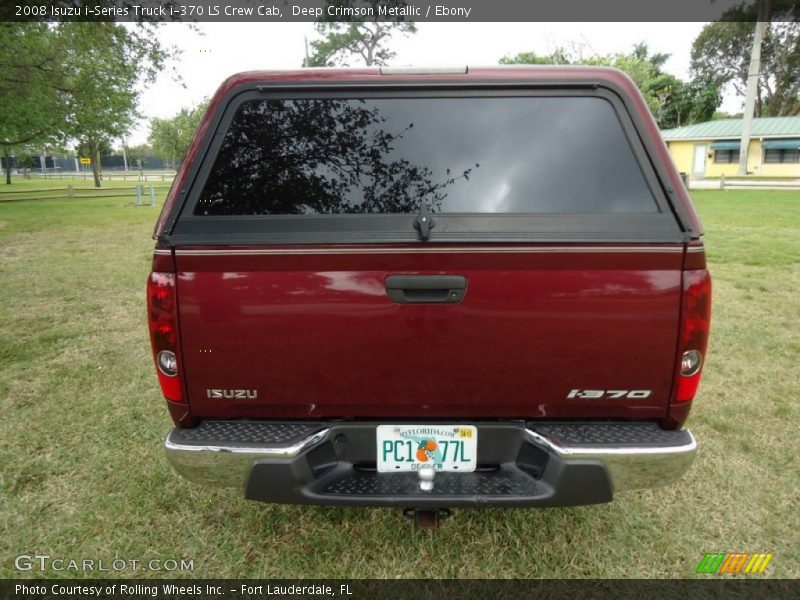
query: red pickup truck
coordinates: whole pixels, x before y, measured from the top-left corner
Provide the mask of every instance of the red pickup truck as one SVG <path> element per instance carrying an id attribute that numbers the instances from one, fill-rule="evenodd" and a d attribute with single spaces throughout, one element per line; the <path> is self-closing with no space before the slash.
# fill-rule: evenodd
<path id="1" fill-rule="evenodd" d="M 698 219 L 640 92 L 625 74 L 606 68 L 522 68 L 309 70 L 248 72 L 227 79 L 213 98 L 169 194 L 155 230 L 156 247 L 147 291 L 151 340 L 159 381 L 175 426 L 165 440 L 167 456 L 179 473 L 196 482 L 241 487 L 248 498 L 267 502 L 404 507 L 426 519 L 454 506 L 560 506 L 608 502 L 616 491 L 674 483 L 692 463 L 697 443 L 684 424 L 700 381 L 709 327 L 711 290 Z"/>

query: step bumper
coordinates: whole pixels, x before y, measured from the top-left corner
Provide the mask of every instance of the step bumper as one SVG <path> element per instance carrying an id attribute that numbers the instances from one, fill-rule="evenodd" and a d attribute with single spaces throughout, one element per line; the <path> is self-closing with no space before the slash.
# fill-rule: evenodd
<path id="1" fill-rule="evenodd" d="M 437 473 L 432 491 L 422 491 L 416 473 L 378 473 L 374 467 L 376 448 L 375 428 L 382 423 L 338 422 L 204 421 L 195 429 L 172 429 L 164 444 L 168 460 L 181 475 L 200 484 L 243 489 L 247 498 L 268 502 L 296 504 L 391 506 L 422 508 L 470 506 L 566 506 L 609 502 L 617 491 L 657 487 L 676 482 L 692 464 L 698 445 L 689 430 L 664 431 L 655 423 L 603 422 L 474 422 L 478 430 L 478 469 L 472 473 Z"/>

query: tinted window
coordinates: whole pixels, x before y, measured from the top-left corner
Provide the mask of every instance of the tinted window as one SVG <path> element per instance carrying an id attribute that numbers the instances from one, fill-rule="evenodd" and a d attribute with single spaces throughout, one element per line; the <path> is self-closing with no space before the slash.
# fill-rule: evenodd
<path id="1" fill-rule="evenodd" d="M 800 162 L 800 150 L 780 149 L 767 149 L 765 152 L 765 163 L 795 163 Z"/>
<path id="2" fill-rule="evenodd" d="M 657 206 L 612 106 L 604 99 L 589 97 L 500 97 L 492 98 L 313 99 L 244 101 L 237 109 L 193 212 L 200 215 L 264 215 L 406 213 L 418 211 L 422 201 L 436 213 L 655 213 Z"/>
<path id="3" fill-rule="evenodd" d="M 725 164 L 738 163 L 740 159 L 740 150 L 715 150 L 714 157 L 714 163 L 721 164 Z"/>

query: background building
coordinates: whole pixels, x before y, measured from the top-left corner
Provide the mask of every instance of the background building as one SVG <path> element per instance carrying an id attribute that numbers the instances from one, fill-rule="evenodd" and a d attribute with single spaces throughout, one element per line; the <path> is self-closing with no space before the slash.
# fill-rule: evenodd
<path id="1" fill-rule="evenodd" d="M 693 178 L 704 177 L 737 176 L 742 126 L 742 119 L 725 119 L 691 125 L 663 131 L 662 136 L 679 171 L 690 174 Z M 748 153 L 747 170 L 749 175 L 762 177 L 800 177 L 800 116 L 754 118 Z"/>

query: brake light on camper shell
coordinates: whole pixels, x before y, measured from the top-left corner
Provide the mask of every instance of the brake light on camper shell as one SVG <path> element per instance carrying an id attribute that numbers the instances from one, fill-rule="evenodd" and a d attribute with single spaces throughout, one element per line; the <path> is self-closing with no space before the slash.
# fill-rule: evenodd
<path id="1" fill-rule="evenodd" d="M 152 350 L 160 385 L 165 398 L 172 401 L 183 401 L 183 394 L 180 377 L 178 377 L 179 369 L 177 353 L 178 339 L 176 308 L 175 275 L 172 273 L 152 272 L 149 277 L 147 289 L 148 301 L 148 318 Z"/>
<path id="2" fill-rule="evenodd" d="M 676 370 L 675 382 L 672 403 L 690 402 L 695 397 L 701 377 L 710 326 L 711 300 L 711 280 L 707 269 L 698 269 L 684 271 L 679 350 L 679 363 Z"/>

